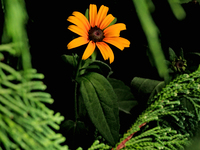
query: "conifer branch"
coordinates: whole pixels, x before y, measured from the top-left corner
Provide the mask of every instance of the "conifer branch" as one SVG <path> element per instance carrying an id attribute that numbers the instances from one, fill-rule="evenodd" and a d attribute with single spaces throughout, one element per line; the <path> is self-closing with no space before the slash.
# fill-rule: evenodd
<path id="1" fill-rule="evenodd" d="M 190 140 L 194 135 L 199 123 L 200 101 L 200 67 L 198 70 L 190 74 L 181 75 L 175 79 L 164 88 L 163 88 L 161 92 L 154 96 L 149 102 L 149 106 L 138 118 L 131 128 L 124 135 L 120 140 L 115 149 L 179 149 L 184 147 L 190 144 Z M 188 103 L 188 101 L 193 109 L 189 108 L 185 103 Z M 140 133 L 136 136 L 132 135 L 137 132 Z M 148 124 L 141 128 L 144 123 Z"/>
<path id="2" fill-rule="evenodd" d="M 54 112 L 46 107 L 43 102 L 48 103 L 52 103 L 53 101 L 50 94 L 43 92 L 46 87 L 40 80 L 44 77 L 42 74 L 37 73 L 35 69 L 24 71 L 17 71 L 12 68 L 4 63 L 0 62 L 0 68 L 1 72 L 0 77 L 0 128 L 1 126 L 0 135 L 1 133 L 0 139 L 2 148 L 7 149 L 24 149 L 28 150 L 35 149 L 67 149 L 67 147 L 59 145 L 66 139 L 62 135 L 54 132 L 53 129 L 59 130 L 59 125 L 64 118 L 58 113 L 54 114 Z"/>

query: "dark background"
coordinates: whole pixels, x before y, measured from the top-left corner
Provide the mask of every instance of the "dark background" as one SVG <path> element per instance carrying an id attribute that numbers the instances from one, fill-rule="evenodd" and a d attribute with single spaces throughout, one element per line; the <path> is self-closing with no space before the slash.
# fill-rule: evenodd
<path id="1" fill-rule="evenodd" d="M 89 0 L 85 1 L 79 0 L 74 0 L 70 1 L 66 0 L 50 1 L 40 0 L 29 1 L 31 0 L 25 0 L 29 17 L 27 27 L 33 68 L 35 68 L 41 73 L 45 75 L 44 83 L 47 85 L 47 92 L 50 92 L 55 101 L 53 105 L 49 106 L 51 108 L 65 116 L 66 119 L 73 119 L 73 108 L 70 102 L 73 103 L 73 94 L 74 88 L 70 76 L 72 70 L 68 70 L 67 65 L 61 60 L 61 55 L 66 54 L 71 55 L 72 53 L 76 53 L 82 55 L 86 47 L 86 45 L 74 49 L 68 50 L 66 45 L 77 35 L 66 28 L 71 24 L 66 19 L 71 15 L 73 11 L 78 11 L 84 14 L 86 9 L 88 8 L 90 3 L 97 4 L 98 9 L 102 4 L 109 7 L 109 13 L 113 14 L 113 16 L 117 17 L 117 22 L 125 23 L 127 27 L 127 30 L 121 32 L 121 36 L 127 39 L 131 42 L 130 48 L 125 48 L 123 52 L 111 45 L 111 47 L 115 55 L 115 61 L 110 65 L 114 73 L 111 77 L 119 79 L 125 82 L 129 86 L 132 79 L 136 76 L 153 79 L 163 80 L 159 76 L 155 67 L 152 67 L 146 54 L 147 48 L 147 42 L 136 13 L 132 0 Z M 192 2 L 183 5 L 187 15 L 185 19 L 179 22 L 174 16 L 166 0 L 154 0 L 155 10 L 152 15 L 156 23 L 160 30 L 160 37 L 163 50 L 166 57 L 168 57 L 168 48 L 170 47 L 176 51 L 177 53 L 182 47 L 187 56 L 187 52 L 200 52 L 199 42 L 200 44 L 200 23 L 199 19 L 200 13 L 200 7 L 198 3 Z M 102 56 L 99 54 L 98 59 L 103 60 Z M 1 27 L 2 23 L 2 16 L 1 18 Z"/>
<path id="2" fill-rule="evenodd" d="M 61 55 L 66 54 L 71 55 L 72 53 L 76 53 L 82 55 L 86 47 L 86 45 L 73 49 L 68 50 L 66 46 L 72 39 L 72 37 L 76 37 L 77 35 L 66 28 L 71 24 L 71 23 L 66 20 L 72 13 L 74 11 L 85 13 L 86 8 L 88 8 L 90 3 L 94 3 L 99 8 L 102 4 L 109 7 L 109 13 L 113 14 L 117 18 L 118 22 L 126 23 L 127 30 L 121 32 L 121 36 L 127 39 L 131 42 L 130 48 L 125 48 L 123 52 L 111 45 L 111 47 L 115 55 L 115 59 L 111 66 L 114 73 L 111 77 L 114 77 L 123 81 L 129 86 L 132 78 L 136 76 L 162 80 L 159 76 L 155 67 L 152 67 L 146 54 L 147 48 L 147 42 L 136 13 L 132 0 L 128 0 L 124 1 L 120 0 L 89 0 L 84 2 L 80 0 L 67 1 L 32 1 L 26 0 L 27 9 L 29 18 L 27 29 L 30 45 L 30 49 L 32 57 L 32 63 L 34 68 L 45 75 L 45 79 L 44 81 L 48 88 L 47 91 L 50 92 L 55 100 L 55 105 L 58 104 L 58 108 L 63 107 L 64 102 L 69 101 L 69 96 L 72 92 L 70 74 L 71 70 L 68 70 L 65 63 L 61 60 Z M 167 1 L 154 0 L 155 10 L 152 15 L 156 23 L 160 30 L 160 37 L 164 53 L 168 58 L 168 48 L 171 47 L 175 52 L 179 52 L 180 48 L 183 48 L 184 52 L 200 52 L 199 46 L 200 24 L 199 18 L 200 14 L 200 7 L 198 3 L 191 2 L 183 5 L 187 15 L 185 19 L 179 22 L 174 16 Z M 100 54 L 97 59 L 104 60 Z M 66 115 L 67 110 L 64 110 L 62 115 Z"/>

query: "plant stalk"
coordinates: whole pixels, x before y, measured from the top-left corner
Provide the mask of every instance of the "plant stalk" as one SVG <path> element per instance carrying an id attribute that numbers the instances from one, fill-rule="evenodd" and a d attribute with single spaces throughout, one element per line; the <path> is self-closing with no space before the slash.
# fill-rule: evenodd
<path id="1" fill-rule="evenodd" d="M 74 99 L 74 105 L 75 109 L 74 107 L 75 111 L 75 121 L 76 123 L 79 117 L 78 114 L 78 103 L 77 105 L 78 101 L 78 95 L 77 97 L 78 93 L 77 95 L 78 90 L 77 92 L 78 84 L 76 81 L 77 77 L 78 79 L 79 73 L 80 68 L 81 70 L 82 63 L 82 59 L 80 58 L 77 68 L 75 78 L 75 84 Z"/>

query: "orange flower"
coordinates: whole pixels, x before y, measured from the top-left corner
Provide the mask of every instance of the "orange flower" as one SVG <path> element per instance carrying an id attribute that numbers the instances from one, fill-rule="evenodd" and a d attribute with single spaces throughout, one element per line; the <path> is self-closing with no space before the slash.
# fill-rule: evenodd
<path id="1" fill-rule="evenodd" d="M 126 25 L 122 23 L 119 23 L 109 26 L 111 22 L 116 18 L 111 15 L 112 14 L 107 14 L 109 8 L 103 5 L 102 5 L 97 14 L 97 6 L 94 4 L 90 4 L 89 9 L 89 22 L 88 20 L 82 13 L 75 11 L 71 14 L 74 16 L 69 16 L 67 20 L 76 25 L 69 25 L 68 29 L 77 34 L 81 36 L 79 37 L 74 39 L 67 45 L 68 49 L 71 49 L 88 43 L 88 44 L 82 57 L 83 61 L 84 60 L 91 56 L 97 46 L 101 53 L 105 61 L 109 58 L 111 64 L 114 60 L 114 55 L 112 50 L 108 45 L 107 43 L 111 44 L 123 51 L 124 47 L 129 47 L 130 43 L 127 39 L 120 37 L 120 31 L 125 30 L 126 30 Z"/>

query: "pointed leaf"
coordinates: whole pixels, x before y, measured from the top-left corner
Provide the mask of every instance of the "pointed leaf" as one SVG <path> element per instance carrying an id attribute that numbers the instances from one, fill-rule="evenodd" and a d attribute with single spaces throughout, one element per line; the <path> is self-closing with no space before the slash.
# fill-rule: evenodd
<path id="1" fill-rule="evenodd" d="M 116 95 L 112 87 L 105 77 L 97 73 L 93 72 L 91 72 L 78 79 L 78 81 L 80 84 L 80 92 L 87 110 L 90 118 L 93 123 L 98 130 L 102 135 L 111 145 L 116 145 L 114 144 L 118 141 L 119 135 L 119 115 Z"/>
<path id="2" fill-rule="evenodd" d="M 96 60 L 94 61 L 86 68 L 88 70 L 86 71 L 91 71 L 99 73 L 105 76 L 109 76 L 112 72 L 110 66 L 105 63 L 101 61 Z"/>
<path id="3" fill-rule="evenodd" d="M 61 126 L 65 128 L 65 132 L 68 132 L 70 130 L 74 127 L 74 121 L 72 120 L 67 120 L 62 124 L 63 125 Z"/>
<path id="4" fill-rule="evenodd" d="M 165 84 L 164 81 L 160 81 L 148 79 L 144 78 L 136 77 L 132 80 L 131 85 L 133 89 L 134 93 L 138 94 L 136 95 L 143 101 L 140 103 L 146 103 L 146 102 L 151 100 L 152 97 L 161 91 L 164 86 L 165 88 Z"/>
<path id="5" fill-rule="evenodd" d="M 117 22 L 117 18 L 113 18 L 115 19 L 108 25 L 108 27 L 116 23 Z"/>
<path id="6" fill-rule="evenodd" d="M 87 70 L 86 70 L 88 66 L 89 66 L 92 61 L 91 59 L 85 59 L 87 60 L 82 60 L 81 63 L 81 67 L 79 71 L 79 75 L 81 75 L 85 74 Z"/>
<path id="7" fill-rule="evenodd" d="M 186 16 L 186 14 L 182 6 L 178 3 L 173 0 L 168 0 L 168 2 L 170 6 L 172 11 L 177 19 L 180 20 L 184 19 Z"/>
<path id="8" fill-rule="evenodd" d="M 200 56 L 200 53 L 196 52 L 191 52 L 191 54 L 194 54 Z"/>
<path id="9" fill-rule="evenodd" d="M 78 55 L 75 54 L 75 55 L 70 56 L 72 55 L 63 55 L 61 56 L 64 61 L 69 64 L 74 68 L 76 68 L 76 67 L 78 63 Z"/>
<path id="10" fill-rule="evenodd" d="M 184 57 L 184 53 L 182 48 L 181 48 L 179 56 L 180 55 L 183 59 Z"/>
<path id="11" fill-rule="evenodd" d="M 174 49 L 169 48 L 169 57 L 170 61 L 175 61 L 173 60 L 177 58 L 177 57 L 174 51 L 172 50 Z"/>
<path id="12" fill-rule="evenodd" d="M 128 114 L 130 114 L 130 110 L 135 106 L 137 105 L 137 102 L 131 91 L 129 87 L 125 85 L 122 81 L 116 79 L 110 78 L 108 78 L 108 80 L 113 87 L 114 90 L 118 98 L 118 104 L 119 110 L 124 112 Z"/>
<path id="13" fill-rule="evenodd" d="M 72 120 L 66 120 L 66 121 L 62 123 L 60 131 L 61 131 L 63 135 L 67 138 L 67 142 L 70 142 L 71 145 L 69 146 L 73 146 L 72 142 L 73 144 L 74 142 L 78 145 L 81 141 L 82 143 L 83 138 L 89 138 L 85 136 L 87 135 L 85 134 L 88 134 L 87 129 L 84 122 L 80 121 L 75 122 Z"/>
<path id="14" fill-rule="evenodd" d="M 87 19 L 88 21 L 89 19 L 89 9 L 87 8 L 85 12 L 85 16 Z"/>

